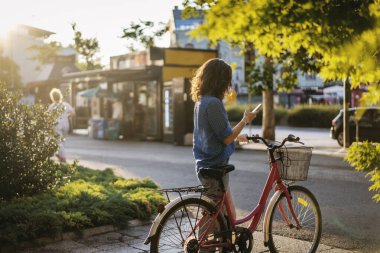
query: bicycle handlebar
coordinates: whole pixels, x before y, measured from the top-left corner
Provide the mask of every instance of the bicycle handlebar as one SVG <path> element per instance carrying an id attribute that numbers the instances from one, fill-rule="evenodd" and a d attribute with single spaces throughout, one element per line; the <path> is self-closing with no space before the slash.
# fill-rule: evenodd
<path id="1" fill-rule="evenodd" d="M 261 140 L 268 148 L 275 149 L 281 148 L 286 142 L 292 142 L 305 144 L 299 141 L 300 139 L 299 137 L 295 137 L 293 134 L 289 134 L 288 137 L 284 138 L 281 144 L 270 144 L 263 138 L 258 135 L 248 136 L 247 139 L 257 143 L 258 142 Z"/>

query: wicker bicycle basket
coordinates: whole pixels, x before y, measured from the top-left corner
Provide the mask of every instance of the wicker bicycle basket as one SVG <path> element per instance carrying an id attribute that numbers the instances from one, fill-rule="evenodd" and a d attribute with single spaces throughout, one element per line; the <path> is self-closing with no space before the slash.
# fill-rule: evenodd
<path id="1" fill-rule="evenodd" d="M 302 181 L 307 180 L 308 172 L 310 164 L 312 153 L 312 147 L 301 146 L 299 147 L 284 147 L 280 149 L 276 150 L 276 156 L 281 178 L 285 180 L 298 181 Z"/>

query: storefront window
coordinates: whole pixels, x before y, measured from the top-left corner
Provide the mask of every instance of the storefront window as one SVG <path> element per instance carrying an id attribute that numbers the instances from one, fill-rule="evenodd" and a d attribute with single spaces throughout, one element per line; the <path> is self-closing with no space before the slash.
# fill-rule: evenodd
<path id="1" fill-rule="evenodd" d="M 173 129 L 173 113 L 172 98 L 172 94 L 171 87 L 165 87 L 164 90 L 164 133 L 172 133 Z"/>
<path id="2" fill-rule="evenodd" d="M 135 115 L 135 121 L 134 128 L 136 133 L 142 137 L 157 137 L 158 133 L 158 116 L 157 95 L 158 89 L 156 81 L 150 81 L 148 82 L 136 82 L 135 87 L 137 97 Z"/>

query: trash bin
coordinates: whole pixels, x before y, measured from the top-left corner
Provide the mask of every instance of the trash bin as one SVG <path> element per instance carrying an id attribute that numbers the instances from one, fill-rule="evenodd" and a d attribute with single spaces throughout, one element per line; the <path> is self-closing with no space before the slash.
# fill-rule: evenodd
<path id="1" fill-rule="evenodd" d="M 104 139 L 105 135 L 105 123 L 104 119 L 92 119 L 91 118 L 89 126 L 90 125 L 89 133 L 90 137 L 94 138 L 95 139 Z"/>
<path id="2" fill-rule="evenodd" d="M 119 135 L 120 126 L 120 122 L 117 120 L 107 120 L 105 132 L 105 139 L 112 140 L 117 140 Z"/>

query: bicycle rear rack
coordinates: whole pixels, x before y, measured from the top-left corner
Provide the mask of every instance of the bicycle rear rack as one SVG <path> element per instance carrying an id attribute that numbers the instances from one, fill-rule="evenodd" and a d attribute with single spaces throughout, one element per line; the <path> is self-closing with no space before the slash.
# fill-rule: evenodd
<path id="1" fill-rule="evenodd" d="M 201 198 L 203 194 L 203 193 L 207 188 L 207 187 L 200 185 L 196 186 L 188 187 L 170 188 L 166 189 L 161 189 L 158 191 L 164 192 L 166 195 L 168 201 L 170 202 L 169 193 L 177 193 L 180 198 L 182 199 L 182 197 L 184 194 L 188 194 L 191 192 L 197 193 L 201 193 L 200 196 Z"/>

